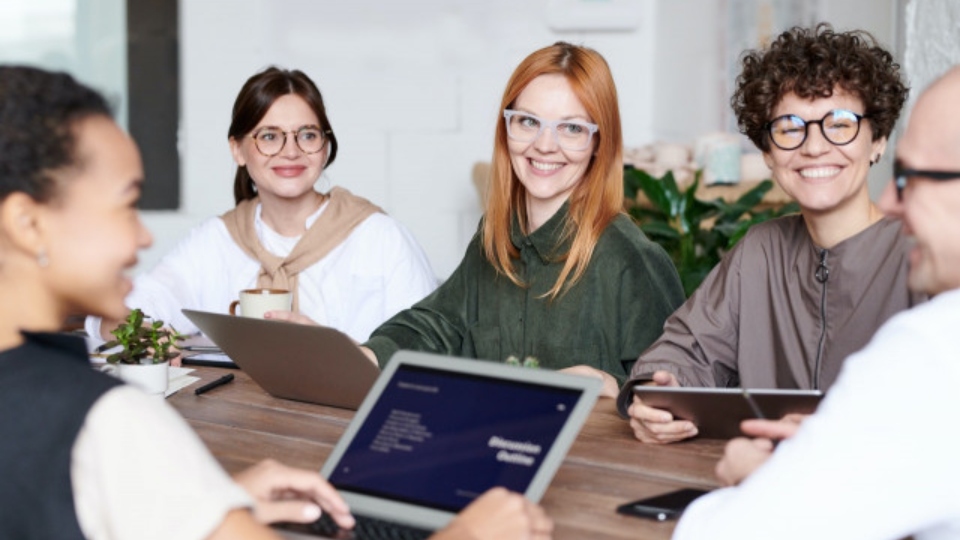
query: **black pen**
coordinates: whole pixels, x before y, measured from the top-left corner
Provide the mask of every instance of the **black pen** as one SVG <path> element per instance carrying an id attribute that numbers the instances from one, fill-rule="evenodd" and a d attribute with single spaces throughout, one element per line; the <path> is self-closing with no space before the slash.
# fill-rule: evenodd
<path id="1" fill-rule="evenodd" d="M 211 390 L 215 388 L 228 383 L 234 380 L 234 374 L 227 374 L 211 382 L 200 387 L 195 390 L 195 395 L 199 395 Z"/>
<path id="2" fill-rule="evenodd" d="M 217 346 L 211 345 L 186 345 L 181 347 L 177 347 L 181 350 L 193 352 L 218 353 L 222 353 L 223 352 L 221 348 Z"/>

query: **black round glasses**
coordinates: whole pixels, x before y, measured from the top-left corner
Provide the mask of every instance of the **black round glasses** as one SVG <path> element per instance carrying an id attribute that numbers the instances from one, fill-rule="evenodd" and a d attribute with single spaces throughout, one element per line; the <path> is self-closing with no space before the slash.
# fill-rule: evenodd
<path id="1" fill-rule="evenodd" d="M 867 117 L 845 109 L 836 109 L 829 111 L 821 120 L 805 120 L 795 115 L 790 114 L 777 117 L 766 124 L 765 129 L 774 145 L 783 150 L 793 150 L 802 146 L 807 137 L 810 124 L 818 124 L 825 139 L 834 145 L 841 146 L 851 143 L 858 135 L 860 128 L 861 120 Z"/>

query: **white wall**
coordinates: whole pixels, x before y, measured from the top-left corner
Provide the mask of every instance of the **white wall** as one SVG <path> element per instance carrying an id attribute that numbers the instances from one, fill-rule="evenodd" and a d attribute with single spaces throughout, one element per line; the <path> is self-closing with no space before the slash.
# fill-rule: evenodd
<path id="1" fill-rule="evenodd" d="M 562 39 L 590 46 L 601 52 L 611 65 L 620 93 L 625 139 L 631 145 L 651 140 L 653 29 L 656 2 L 644 1 L 638 8 L 642 21 L 635 31 L 558 33 L 547 26 L 557 0 L 420 0 L 412 3 L 389 0 L 191 0 L 181 2 L 182 207 L 180 212 L 149 212 L 145 219 L 155 236 L 155 246 L 141 257 L 142 266 L 149 266 L 187 230 L 201 219 L 231 209 L 234 167 L 225 141 L 233 100 L 246 78 L 270 64 L 301 69 L 315 80 L 323 93 L 340 146 L 336 162 L 322 180 L 322 188 L 338 184 L 374 201 L 409 227 L 423 245 L 439 276 L 445 277 L 455 268 L 482 214 L 470 175 L 474 161 L 489 161 L 500 98 L 509 75 L 522 58 L 538 48 Z"/>
<path id="2" fill-rule="evenodd" d="M 659 0 L 653 62 L 655 78 L 653 132 L 656 139 L 680 143 L 690 143 L 699 136 L 716 130 L 733 129 L 729 99 L 733 90 L 726 81 L 725 62 L 727 39 L 726 32 L 727 10 L 736 5 L 742 9 L 762 10 L 766 6 L 786 4 L 776 0 Z M 817 20 L 830 23 L 838 30 L 862 29 L 870 32 L 890 51 L 897 51 L 898 0 L 810 0 L 804 6 Z M 870 178 L 871 192 L 876 194 L 890 178 L 891 152 L 887 152 L 882 162 L 873 168 Z M 744 137 L 744 148 L 754 151 L 753 145 Z M 954 0 L 944 0 L 940 3 L 958 3 Z"/>
<path id="3" fill-rule="evenodd" d="M 489 160 L 498 105 L 506 79 L 519 61 L 535 49 L 561 39 L 594 47 L 608 59 L 618 85 L 626 145 L 637 146 L 659 140 L 690 142 L 703 133 L 724 129 L 729 113 L 724 68 L 725 11 L 733 2 L 778 3 L 774 0 L 429 0 L 398 2 L 394 0 L 183 0 L 180 5 L 181 35 L 181 100 L 182 209 L 178 212 L 147 212 L 146 221 L 156 237 L 155 247 L 144 254 L 142 267 L 150 265 L 193 224 L 231 208 L 234 166 L 225 143 L 231 105 L 245 78 L 270 64 L 305 70 L 321 87 L 340 143 L 340 153 L 321 186 L 340 185 L 369 198 L 406 224 L 424 246 L 439 276 L 446 277 L 458 263 L 480 217 L 479 203 L 469 176 L 473 162 Z M 819 19 L 831 22 L 837 29 L 866 28 L 893 51 L 903 49 L 895 40 L 904 0 L 811 0 Z M 641 14 L 639 26 L 631 31 L 552 31 L 549 22 L 560 7 L 627 3 Z M 889 161 L 873 169 L 870 183 L 875 194 L 889 178 Z M 935 9 L 956 9 L 956 0 L 939 0 Z"/>
<path id="4" fill-rule="evenodd" d="M 946 71 L 950 66 L 960 64 L 960 41 L 957 36 L 960 35 L 960 3 L 955 0 L 908 0 L 904 17 L 905 48 L 904 57 L 905 68 L 913 87 L 910 98 L 911 107 L 923 89 Z"/>

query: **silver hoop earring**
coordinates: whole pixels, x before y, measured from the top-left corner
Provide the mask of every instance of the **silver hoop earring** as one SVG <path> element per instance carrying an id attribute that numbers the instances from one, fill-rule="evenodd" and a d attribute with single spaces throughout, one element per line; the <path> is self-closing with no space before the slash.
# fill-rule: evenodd
<path id="1" fill-rule="evenodd" d="M 36 256 L 37 263 L 41 268 L 45 268 L 49 266 L 49 259 L 45 249 L 41 248 L 38 252 Z"/>

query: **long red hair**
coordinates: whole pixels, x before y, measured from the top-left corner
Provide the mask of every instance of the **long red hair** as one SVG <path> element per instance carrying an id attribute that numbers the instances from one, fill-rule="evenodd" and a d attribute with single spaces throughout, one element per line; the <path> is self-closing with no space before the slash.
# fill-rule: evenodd
<path id="1" fill-rule="evenodd" d="M 498 114 L 490 181 L 482 232 L 483 253 L 497 271 L 519 286 L 526 286 L 515 272 L 514 261 L 520 255 L 510 238 L 512 219 L 516 215 L 522 228 L 527 230 L 526 193 L 511 165 L 503 110 L 511 108 L 519 95 L 534 78 L 547 74 L 559 74 L 565 77 L 579 100 L 598 127 L 595 137 L 595 151 L 590 164 L 569 198 L 569 216 L 562 233 L 563 240 L 572 238 L 570 250 L 558 257 L 566 262 L 557 280 L 545 296 L 555 298 L 577 282 L 586 270 L 599 237 L 612 220 L 622 211 L 623 193 L 622 135 L 617 93 L 609 66 L 600 54 L 589 48 L 559 42 L 530 54 L 516 68 L 507 84 Z"/>

